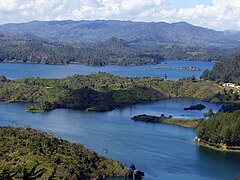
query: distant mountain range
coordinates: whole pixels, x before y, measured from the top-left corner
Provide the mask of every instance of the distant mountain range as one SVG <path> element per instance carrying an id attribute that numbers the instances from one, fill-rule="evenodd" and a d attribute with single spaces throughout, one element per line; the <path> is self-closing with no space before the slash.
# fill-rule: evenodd
<path id="1" fill-rule="evenodd" d="M 100 43 L 84 43 L 72 44 L 53 41 L 30 35 L 22 35 L 0 34 L 0 62 L 24 62 L 31 63 L 54 64 L 63 64 L 76 63 L 88 65 L 95 65 L 99 66 L 111 64 L 122 65 L 134 65 L 157 64 L 165 60 L 194 60 L 215 61 L 228 59 L 238 53 L 240 49 L 236 48 L 210 47 L 192 46 L 171 45 L 167 44 L 157 45 L 143 45 L 130 43 L 122 39 L 112 38 Z"/>
<path id="2" fill-rule="evenodd" d="M 102 20 L 90 21 L 70 21 L 34 21 L 27 23 L 0 25 L 0 33 L 5 34 L 5 33 L 16 34 L 30 34 L 41 38 L 55 40 L 66 43 L 96 43 L 103 42 L 113 37 L 123 39 L 129 43 L 149 45 L 150 44 L 166 44 L 190 46 L 215 46 L 240 47 L 240 32 L 224 31 L 217 31 L 192 25 L 185 22 L 172 23 L 172 24 L 161 22 L 157 23 L 153 22 L 143 22 L 121 21 L 106 21 Z"/>

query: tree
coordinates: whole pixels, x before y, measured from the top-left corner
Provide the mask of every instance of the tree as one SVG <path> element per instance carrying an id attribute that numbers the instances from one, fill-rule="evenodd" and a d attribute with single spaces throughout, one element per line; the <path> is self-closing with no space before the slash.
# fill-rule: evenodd
<path id="1" fill-rule="evenodd" d="M 209 109 L 209 111 L 205 113 L 203 113 L 203 114 L 205 118 L 209 117 L 210 118 L 214 115 L 214 111 L 213 113 L 212 109 Z"/>

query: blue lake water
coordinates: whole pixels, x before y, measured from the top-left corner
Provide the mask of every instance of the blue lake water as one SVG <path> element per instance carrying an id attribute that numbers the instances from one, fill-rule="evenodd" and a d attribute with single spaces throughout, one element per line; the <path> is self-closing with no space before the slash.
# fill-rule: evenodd
<path id="1" fill-rule="evenodd" d="M 133 163 L 146 174 L 145 180 L 173 179 L 186 180 L 220 180 L 233 179 L 235 175 L 240 175 L 240 155 L 236 153 L 224 153 L 201 147 L 192 142 L 195 136 L 195 130 L 172 125 L 137 122 L 130 120 L 132 116 L 144 113 L 154 115 L 159 115 L 163 113 L 167 115 L 172 115 L 173 117 L 196 118 L 202 117 L 202 114 L 211 108 L 216 112 L 222 104 L 211 103 L 203 102 L 199 100 L 186 98 L 180 98 L 176 99 L 169 99 L 156 102 L 132 105 L 128 107 L 107 112 L 100 113 L 79 111 L 75 110 L 59 109 L 43 113 L 32 113 L 26 112 L 26 104 L 7 104 L 0 101 L 0 125 L 4 126 L 18 123 L 18 127 L 28 125 L 32 127 L 43 131 L 50 132 L 65 139 L 75 142 L 79 142 L 83 144 L 87 147 L 101 154 L 119 161 L 129 166 Z M 207 108 L 204 110 L 184 111 L 183 108 L 190 105 L 195 105 L 199 103 L 204 104 Z M 108 148 L 108 153 L 104 154 L 104 148 Z"/>
<path id="2" fill-rule="evenodd" d="M 0 101 L 0 126 L 14 125 L 23 126 L 28 125 L 32 127 L 43 131 L 50 132 L 65 139 L 75 142 L 79 142 L 83 144 L 87 147 L 101 154 L 119 161 L 129 166 L 133 163 L 146 174 L 145 180 L 173 179 L 186 180 L 220 180 L 233 179 L 235 175 L 240 175 L 240 154 L 234 153 L 224 153 L 201 147 L 193 143 L 193 140 L 196 135 L 195 130 L 172 125 L 160 124 L 150 124 L 142 122 L 135 122 L 129 119 L 133 116 L 141 114 L 159 115 L 163 114 L 172 116 L 178 118 L 198 118 L 210 108 L 217 111 L 221 105 L 219 104 L 209 103 L 194 99 L 178 98 L 180 99 L 170 99 L 157 102 L 138 104 L 104 113 L 90 112 L 62 109 L 57 109 L 49 112 L 41 113 L 32 113 L 26 112 L 26 104 L 7 104 Z M 139 77 L 147 76 L 156 77 L 164 77 L 165 73 L 171 81 L 184 77 L 194 76 L 198 78 L 202 73 L 204 69 L 211 69 L 214 63 L 209 62 L 191 61 L 167 61 L 159 65 L 172 67 L 174 69 L 157 69 L 153 67 L 157 65 L 133 66 L 126 67 L 116 66 L 91 67 L 80 65 L 48 65 L 32 64 L 10 63 L 0 63 L 0 75 L 4 75 L 12 79 L 28 77 L 61 78 L 76 74 L 88 74 L 100 71 L 122 76 Z M 201 111 L 184 111 L 182 108 L 199 103 L 204 104 L 207 108 Z M 192 66 L 201 68 L 201 71 L 193 71 L 175 70 L 184 66 Z M 104 154 L 104 148 L 108 148 L 108 153 Z"/>
<path id="3" fill-rule="evenodd" d="M 132 66 L 116 66 L 112 65 L 96 67 L 97 66 L 90 66 L 72 64 L 68 65 L 54 65 L 34 64 L 12 63 L 0 63 L 0 75 L 4 75 L 11 79 L 21 78 L 26 77 L 32 77 L 55 78 L 61 78 L 69 76 L 76 74 L 82 74 L 84 75 L 99 72 L 99 71 L 104 72 L 110 73 L 114 75 L 133 77 L 142 77 L 146 76 L 155 77 L 160 77 L 164 78 L 166 74 L 169 80 L 176 80 L 182 77 L 187 77 L 194 76 L 198 79 L 205 69 L 212 69 L 214 62 L 190 61 L 166 61 L 159 65 L 172 67 L 174 69 L 161 69 L 153 68 L 157 65 Z M 181 70 L 177 69 L 185 66 L 190 66 L 197 67 L 201 69 L 200 71 L 191 71 Z"/>

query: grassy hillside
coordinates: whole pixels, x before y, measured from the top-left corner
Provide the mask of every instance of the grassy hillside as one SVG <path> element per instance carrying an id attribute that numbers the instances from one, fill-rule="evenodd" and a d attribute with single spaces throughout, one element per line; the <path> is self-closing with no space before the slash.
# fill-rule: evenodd
<path id="1" fill-rule="evenodd" d="M 98 73 L 84 76 L 82 75 L 77 75 L 62 79 L 52 79 L 30 78 L 19 79 L 12 81 L 7 81 L 0 83 L 0 99 L 6 102 L 35 102 L 36 104 L 29 106 L 28 110 L 40 112 L 57 108 L 65 108 L 78 109 L 90 111 L 107 111 L 115 108 L 129 105 L 146 101 L 153 101 L 175 97 L 189 97 L 201 99 L 206 101 L 225 102 L 232 102 L 232 100 L 227 98 L 229 94 L 221 87 L 209 81 L 199 81 L 194 78 L 189 78 L 176 81 L 164 81 L 159 78 L 134 78 L 114 76 L 106 73 Z"/>
<path id="2" fill-rule="evenodd" d="M 85 148 L 79 144 L 73 143 L 54 137 L 53 136 L 30 128 L 0 127 L 0 179 L 70 179 L 74 180 L 100 179 L 110 176 L 124 176 L 128 174 L 128 172 L 120 163 L 103 157 Z"/>

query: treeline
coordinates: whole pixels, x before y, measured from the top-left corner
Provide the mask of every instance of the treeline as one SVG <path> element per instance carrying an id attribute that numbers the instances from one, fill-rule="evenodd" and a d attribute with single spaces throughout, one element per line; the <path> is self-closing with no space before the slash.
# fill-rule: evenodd
<path id="1" fill-rule="evenodd" d="M 227 59 L 233 55 L 238 51 L 236 48 L 204 47 L 192 47 L 176 45 L 138 45 L 129 43 L 121 39 L 113 38 L 101 43 L 95 44 L 64 44 L 43 39 L 29 35 L 19 36 L 8 35 L 0 34 L 0 62 L 23 62 L 32 63 L 55 64 L 63 64 L 76 63 L 93 66 L 100 66 L 112 64 L 121 65 L 133 65 L 156 64 L 161 62 L 164 60 L 179 60 L 177 59 L 186 60 L 202 60 L 206 61 L 221 60 Z"/>
<path id="2" fill-rule="evenodd" d="M 155 64 L 161 62 L 164 58 L 160 55 L 153 52 L 147 50 L 138 46 L 130 45 L 123 41 L 115 38 L 113 38 L 103 43 L 97 44 L 77 44 L 71 45 L 67 44 L 63 44 L 42 39 L 30 36 L 22 36 L 0 35 L 0 61 L 11 62 L 15 62 L 17 61 L 31 63 L 56 64 L 63 64 L 76 63 L 88 65 L 93 66 L 100 66 L 109 64 L 126 65 L 134 65 Z"/>
<path id="3" fill-rule="evenodd" d="M 224 144 L 228 146 L 240 146 L 240 130 L 239 132 L 240 126 L 240 111 L 235 111 L 231 113 L 224 113 L 222 112 L 218 113 L 208 120 L 207 120 L 200 124 L 197 130 L 197 134 L 198 138 L 211 144 L 211 143 L 216 145 L 216 147 L 218 147 L 217 145 Z"/>
<path id="4" fill-rule="evenodd" d="M 90 111 L 107 111 L 112 109 L 146 101 L 153 101 L 175 97 L 189 97 L 201 99 L 206 101 L 223 102 L 233 102 L 227 99 L 228 93 L 226 94 L 223 88 L 209 81 L 200 81 L 193 78 L 184 79 L 177 81 L 163 81 L 163 79 L 146 77 L 147 78 L 134 78 L 114 76 L 106 73 L 96 73 L 98 74 L 85 75 L 77 75 L 62 79 L 52 79 L 30 78 L 21 79 L 0 83 L 0 100 L 7 102 L 35 102 L 36 104 L 29 106 L 28 111 L 44 111 L 59 108 L 65 108 L 78 109 Z"/>
<path id="5" fill-rule="evenodd" d="M 15 179 L 66 179 L 79 180 L 102 179 L 111 176 L 126 176 L 129 174 L 128 170 L 124 169 L 123 165 L 115 161 L 103 157 L 83 147 L 83 145 L 72 143 L 45 133 L 26 127 L 27 128 L 5 127 L 0 127 L 0 179 L 8 179 L 6 180 Z"/>
<path id="6" fill-rule="evenodd" d="M 229 82 L 240 82 L 240 54 L 233 59 L 219 62 L 215 64 L 212 70 L 205 70 L 201 78 L 214 81 Z"/>

